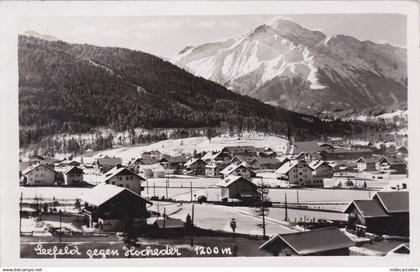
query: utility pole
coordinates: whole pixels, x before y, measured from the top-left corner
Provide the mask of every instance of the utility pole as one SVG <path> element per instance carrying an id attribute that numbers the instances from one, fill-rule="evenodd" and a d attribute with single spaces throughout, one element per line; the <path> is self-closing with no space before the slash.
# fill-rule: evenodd
<path id="1" fill-rule="evenodd" d="M 169 182 L 169 178 L 170 177 L 166 176 L 166 199 L 168 199 L 168 192 Z"/>
<path id="2" fill-rule="evenodd" d="M 192 182 L 190 182 L 190 194 L 191 202 L 193 202 L 193 195 L 192 186 Z"/>
<path id="3" fill-rule="evenodd" d="M 297 187 L 297 203 L 299 206 L 299 187 Z"/>
<path id="4" fill-rule="evenodd" d="M 288 221 L 288 217 L 287 202 L 287 193 L 285 193 L 285 219 L 283 220 Z"/>
<path id="5" fill-rule="evenodd" d="M 21 234 L 21 230 L 22 214 L 23 198 L 23 192 L 21 192 L 20 203 L 20 213 L 19 211 L 20 215 L 19 213 L 20 218 L 19 225 L 19 234 Z"/>
<path id="6" fill-rule="evenodd" d="M 166 208 L 164 208 L 163 221 L 163 228 L 166 229 Z"/>
<path id="7" fill-rule="evenodd" d="M 156 196 L 156 190 L 155 192 L 156 187 L 155 186 L 155 182 L 153 182 L 153 196 Z"/>
<path id="8" fill-rule="evenodd" d="M 263 187 L 261 193 L 261 204 L 262 212 L 263 228 L 263 237 L 265 240 L 266 234 L 265 213 L 264 195 L 265 191 L 264 191 L 265 189 L 263 183 L 262 185 Z"/>
<path id="9" fill-rule="evenodd" d="M 147 197 L 150 198 L 149 192 L 149 188 L 148 179 L 146 179 L 146 183 L 147 193 Z"/>
<path id="10" fill-rule="evenodd" d="M 59 213 L 59 221 L 60 231 L 59 235 L 60 233 L 59 238 L 61 243 L 62 241 L 62 212 L 60 208 Z"/>
<path id="11" fill-rule="evenodd" d="M 192 213 L 191 222 L 192 220 L 191 227 L 191 246 L 195 245 L 194 244 L 194 204 L 192 204 Z"/>

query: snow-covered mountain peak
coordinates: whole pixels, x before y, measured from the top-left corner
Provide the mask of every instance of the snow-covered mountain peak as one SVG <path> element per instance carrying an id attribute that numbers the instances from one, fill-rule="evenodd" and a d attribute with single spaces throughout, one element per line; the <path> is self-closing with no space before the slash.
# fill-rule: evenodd
<path id="1" fill-rule="evenodd" d="M 254 97 L 268 103 L 275 104 L 294 110 L 317 112 L 369 107 L 379 105 L 395 105 L 407 99 L 406 82 L 407 78 L 406 63 L 406 49 L 360 40 L 350 36 L 342 35 L 326 36 L 323 32 L 310 30 L 289 20 L 279 19 L 272 23 L 260 25 L 243 34 L 221 42 L 208 43 L 190 48 L 175 58 L 173 62 L 195 74 L 217 82 L 239 93 Z"/>

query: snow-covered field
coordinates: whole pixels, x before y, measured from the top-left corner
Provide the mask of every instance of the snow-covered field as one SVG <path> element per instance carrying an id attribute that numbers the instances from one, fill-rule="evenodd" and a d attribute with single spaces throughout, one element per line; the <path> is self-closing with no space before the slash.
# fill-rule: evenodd
<path id="1" fill-rule="evenodd" d="M 235 218 L 237 222 L 237 226 L 236 233 L 244 233 L 254 235 L 262 235 L 262 229 L 259 224 L 262 224 L 262 220 L 250 214 L 246 211 L 242 211 L 232 207 L 220 206 L 201 204 L 194 204 L 194 222 L 196 226 L 207 229 L 216 230 L 222 230 L 228 232 L 232 232 L 230 225 L 231 218 Z M 166 209 L 166 212 L 170 217 L 180 219 L 185 221 L 188 214 L 192 215 L 192 204 L 187 204 L 161 203 L 159 206 L 160 212 L 163 213 L 163 209 Z M 279 223 L 273 221 L 267 220 L 266 225 L 266 229 L 267 235 L 273 235 L 294 232 L 294 230 L 288 226 L 287 222 Z M 157 211 L 157 205 L 153 205 L 152 208 Z"/>
<path id="2" fill-rule="evenodd" d="M 240 137 L 232 137 L 227 135 L 223 135 L 220 137 L 215 137 L 210 140 L 206 137 L 196 137 L 176 139 L 170 139 L 162 141 L 149 145 L 144 146 L 124 147 L 103 151 L 96 154 L 95 156 L 106 156 L 104 155 L 121 157 L 124 163 L 125 163 L 132 159 L 140 156 L 143 152 L 147 151 L 158 150 L 162 153 L 171 155 L 192 154 L 196 150 L 197 152 L 208 151 L 219 151 L 226 146 L 237 146 L 252 145 L 256 147 L 270 147 L 276 151 L 280 152 L 285 151 L 287 140 L 284 138 L 276 136 L 265 135 L 262 133 L 247 133 Z"/>

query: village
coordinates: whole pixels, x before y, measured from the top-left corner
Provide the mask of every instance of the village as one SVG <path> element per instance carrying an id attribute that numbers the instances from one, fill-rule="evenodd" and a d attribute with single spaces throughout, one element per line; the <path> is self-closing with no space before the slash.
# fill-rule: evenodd
<path id="1" fill-rule="evenodd" d="M 187 139 L 177 141 L 181 152 L 166 154 L 163 142 L 141 148 L 142 152 L 131 152 L 120 157 L 112 150 L 73 157 L 72 155 L 59 159 L 33 154 L 20 157 L 20 213 L 21 257 L 34 257 L 34 247 L 40 240 L 55 245 L 77 243 L 82 247 L 94 243 L 100 248 L 128 245 L 140 248 L 149 245 L 179 247 L 183 256 L 291 256 L 318 255 L 353 255 L 376 256 L 409 254 L 408 159 L 407 136 L 394 134 L 388 142 L 377 143 L 361 139 L 347 140 L 340 137 L 331 137 L 324 141 L 297 141 L 285 138 L 283 145 L 276 144 L 268 145 L 243 143 L 236 145 L 235 138 L 227 145 L 210 145 L 200 150 L 189 152 Z M 209 253 L 200 254 L 200 249 L 208 248 Z M 135 149 L 125 147 L 120 150 Z"/>

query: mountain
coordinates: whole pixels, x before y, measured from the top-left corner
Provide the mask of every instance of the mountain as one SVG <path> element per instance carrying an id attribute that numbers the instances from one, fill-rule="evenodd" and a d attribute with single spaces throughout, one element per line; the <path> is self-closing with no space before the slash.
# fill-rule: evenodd
<path id="1" fill-rule="evenodd" d="M 31 31 L 31 30 L 29 31 L 25 31 L 23 35 L 30 37 L 38 38 L 41 39 L 49 41 L 58 41 L 61 40 L 53 36 L 45 34 L 41 34 L 35 31 Z"/>
<path id="2" fill-rule="evenodd" d="M 240 94 L 247 95 L 270 104 L 305 113 L 337 112 L 350 109 L 364 109 L 375 106 L 389 106 L 406 103 L 407 97 L 407 62 L 405 49 L 385 44 L 379 44 L 368 41 L 360 41 L 350 36 L 340 35 L 329 37 L 319 31 L 312 31 L 288 20 L 278 19 L 274 23 L 261 25 L 247 33 L 232 39 L 184 48 L 172 62 L 196 75 L 216 82 Z"/>
<path id="3" fill-rule="evenodd" d="M 19 78 L 19 116 L 21 144 L 25 145 L 39 141 L 43 137 L 60 133 L 83 133 L 99 127 L 111 128 L 117 131 L 123 131 L 138 127 L 147 128 L 176 128 L 221 127 L 231 130 L 241 130 L 246 129 L 279 133 L 283 135 L 290 132 L 297 137 L 316 137 L 322 134 L 349 134 L 360 128 L 344 122 L 324 122 L 317 118 L 268 105 L 250 97 L 237 94 L 214 82 L 195 76 L 171 63 L 144 52 L 112 47 L 101 47 L 84 44 L 72 44 L 61 41 L 50 41 L 27 36 L 19 36 L 18 50 Z"/>

